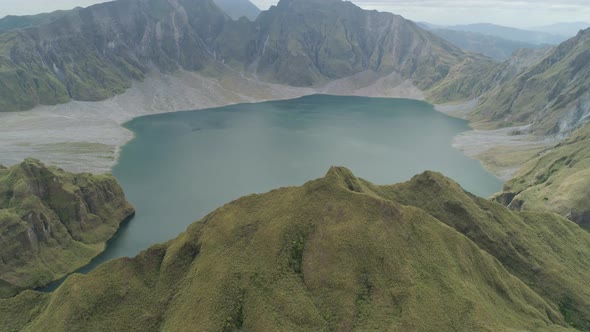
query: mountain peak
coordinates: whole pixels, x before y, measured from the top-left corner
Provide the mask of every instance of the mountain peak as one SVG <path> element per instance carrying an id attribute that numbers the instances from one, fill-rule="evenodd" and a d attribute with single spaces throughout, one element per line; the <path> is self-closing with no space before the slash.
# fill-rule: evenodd
<path id="1" fill-rule="evenodd" d="M 363 192 L 364 189 L 358 178 L 348 169 L 344 167 L 336 167 L 332 166 L 324 178 L 328 182 L 336 184 L 351 191 L 356 192 Z"/>

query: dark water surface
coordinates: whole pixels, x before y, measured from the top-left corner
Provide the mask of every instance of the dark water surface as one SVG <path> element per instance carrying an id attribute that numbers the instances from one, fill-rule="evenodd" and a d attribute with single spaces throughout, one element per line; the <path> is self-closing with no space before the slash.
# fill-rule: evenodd
<path id="1" fill-rule="evenodd" d="M 136 118 L 125 125 L 136 134 L 135 139 L 123 147 L 119 162 L 113 171 L 137 211 L 135 218 L 125 225 L 110 242 L 105 253 L 80 272 L 87 272 L 104 261 L 121 256 L 133 256 L 152 245 L 174 238 L 191 224 L 221 205 L 246 194 L 264 192 L 282 186 L 299 185 L 324 175 L 332 165 L 348 167 L 358 176 L 378 184 L 391 184 L 410 179 L 414 175 L 425 170 L 439 171 L 454 179 L 472 193 L 486 197 L 500 190 L 503 182 L 484 170 L 478 162 L 467 157 L 451 146 L 453 136 L 470 129 L 465 121 L 449 117 L 435 111 L 429 103 L 411 100 L 315 95 L 292 100 L 238 105 L 206 110 L 172 113 Z"/>

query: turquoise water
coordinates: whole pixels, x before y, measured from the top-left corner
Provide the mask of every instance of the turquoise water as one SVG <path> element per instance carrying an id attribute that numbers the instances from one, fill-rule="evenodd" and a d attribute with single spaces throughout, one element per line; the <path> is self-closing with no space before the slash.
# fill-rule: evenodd
<path id="1" fill-rule="evenodd" d="M 108 259 L 124 256 L 132 256 L 154 244 L 174 238 L 191 224 L 223 204 L 246 194 L 266 192 L 277 187 L 299 185 L 324 175 L 332 165 L 348 167 L 358 176 L 378 184 L 391 184 L 407 180 L 416 174 L 428 170 L 439 171 L 459 182 L 467 190 L 481 196 L 488 196 L 500 190 L 503 182 L 484 170 L 478 162 L 467 157 L 451 146 L 453 136 L 470 129 L 465 121 L 449 117 L 435 111 L 430 103 L 401 99 L 385 99 L 315 95 L 292 100 L 237 105 L 205 110 L 164 114 L 137 118 L 125 125 L 135 133 L 135 139 L 123 147 L 119 162 L 112 171 L 122 185 L 130 201 L 137 209 L 136 217 L 122 227 L 103 254 L 80 272 L 85 272 Z"/>

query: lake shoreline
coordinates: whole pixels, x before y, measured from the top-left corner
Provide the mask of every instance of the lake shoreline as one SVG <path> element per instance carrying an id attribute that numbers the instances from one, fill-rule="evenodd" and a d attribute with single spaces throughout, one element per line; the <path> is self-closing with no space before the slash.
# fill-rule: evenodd
<path id="1" fill-rule="evenodd" d="M 0 114 L 0 151 L 4 152 L 0 157 L 0 164 L 9 166 L 20 163 L 24 158 L 33 157 L 71 172 L 110 173 L 119 160 L 121 147 L 133 140 L 133 133 L 124 127 L 125 123 L 141 116 L 191 110 L 199 110 L 238 104 L 292 99 L 317 94 L 391 98 L 404 98 L 425 101 L 425 95 L 408 81 L 395 74 L 380 76 L 371 72 L 364 72 L 314 88 L 299 88 L 263 82 L 228 69 L 214 78 L 191 72 L 181 71 L 173 75 L 154 72 L 142 82 L 136 82 L 127 92 L 104 101 L 94 102 L 73 102 L 52 106 L 41 106 L 26 112 Z M 556 143 L 527 135 L 508 137 L 493 130 L 476 130 L 458 135 L 452 145 L 473 159 L 481 161 L 485 168 L 503 180 L 507 180 L 526 160 L 510 158 L 491 160 L 490 152 L 512 155 L 517 151 L 524 151 L 526 155 Z M 465 119 L 477 104 L 477 99 L 462 103 L 442 105 L 433 105 L 435 110 L 449 116 Z"/>
<path id="2" fill-rule="evenodd" d="M 469 122 L 473 129 L 459 134 L 454 138 L 452 145 L 470 158 L 480 161 L 484 168 L 502 180 L 507 181 L 527 162 L 543 151 L 557 144 L 561 140 L 555 137 L 540 137 L 528 134 L 529 126 L 519 126 L 496 129 L 482 129 L 470 122 L 468 118 L 469 113 L 473 111 L 477 105 L 479 99 L 474 99 L 463 103 L 439 105 L 434 105 L 436 110 L 446 115 L 463 119 Z"/>
<path id="3" fill-rule="evenodd" d="M 125 123 L 142 116 L 183 111 L 208 109 L 238 104 L 292 99 L 317 94 L 390 98 L 403 98 L 424 100 L 424 94 L 409 81 L 403 79 L 397 74 L 382 76 L 372 72 L 362 72 L 353 76 L 333 81 L 322 86 L 311 88 L 301 88 L 263 82 L 228 69 L 215 77 L 210 77 L 194 72 L 180 71 L 172 75 L 153 72 L 144 81 L 134 83 L 132 87 L 122 94 L 103 101 L 93 102 L 72 101 L 68 103 L 51 106 L 39 106 L 29 111 L 13 113 L 0 113 L 0 151 L 4 152 L 0 157 L 0 165 L 16 165 L 26 158 L 33 157 L 71 172 L 110 173 L 119 158 L 120 148 L 133 139 L 133 134 L 124 127 Z"/>

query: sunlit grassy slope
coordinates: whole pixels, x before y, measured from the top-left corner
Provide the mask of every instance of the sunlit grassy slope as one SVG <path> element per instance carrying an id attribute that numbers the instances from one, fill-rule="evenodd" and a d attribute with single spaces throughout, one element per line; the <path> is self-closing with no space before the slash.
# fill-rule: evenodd
<path id="1" fill-rule="evenodd" d="M 468 194 L 455 183 L 439 174 L 427 172 L 402 185 L 376 186 L 357 178 L 344 168 L 332 168 L 325 177 L 299 187 L 283 188 L 260 195 L 251 195 L 227 204 L 193 225 L 176 239 L 153 247 L 134 258 L 122 258 L 105 264 L 87 276 L 73 275 L 53 295 L 27 291 L 12 299 L 0 301 L 0 324 L 8 329 L 59 331 L 63 330 L 162 331 L 330 331 L 354 330 L 431 331 L 566 331 L 568 322 L 580 327 L 589 327 L 590 299 L 584 278 L 590 271 L 590 235 L 571 222 L 552 214 L 515 213 L 500 205 Z"/>

